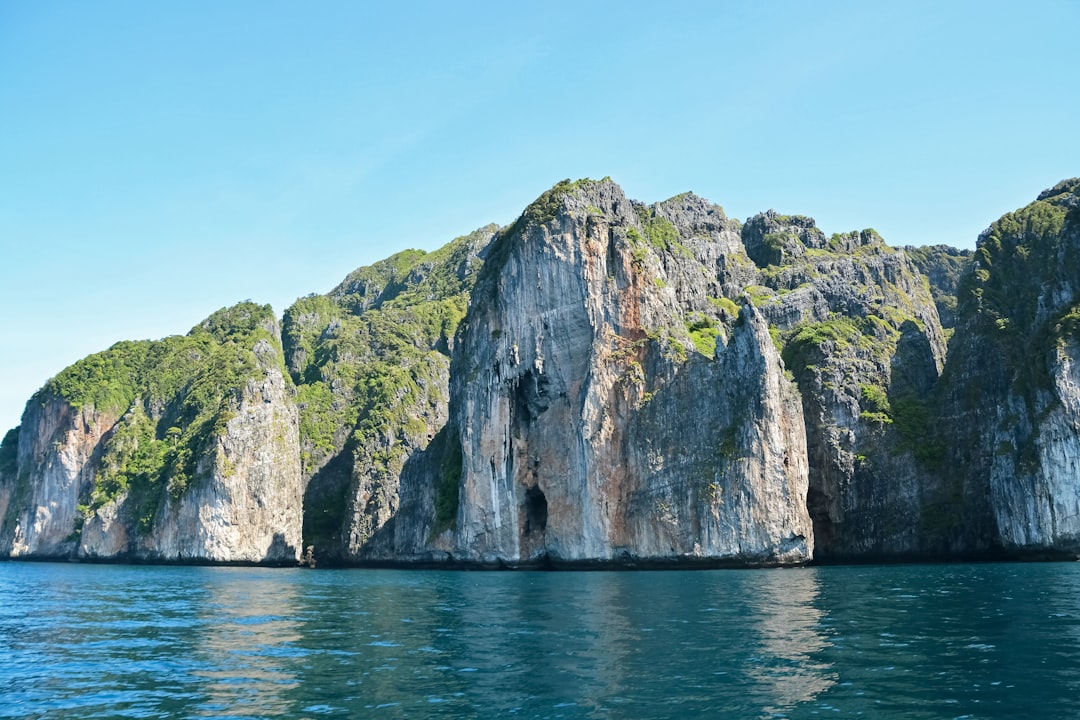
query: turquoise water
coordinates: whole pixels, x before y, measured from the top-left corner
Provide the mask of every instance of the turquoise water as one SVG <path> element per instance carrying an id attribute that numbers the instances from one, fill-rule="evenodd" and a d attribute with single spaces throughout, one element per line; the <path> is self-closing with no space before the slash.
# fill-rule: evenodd
<path id="1" fill-rule="evenodd" d="M 1080 715 L 1080 566 L 1073 564 L 896 566 L 737 571 L 545 573 L 357 570 L 323 571 L 0 563 L 0 718 L 320 718 L 324 717 L 731 718 L 1073 718 Z"/>

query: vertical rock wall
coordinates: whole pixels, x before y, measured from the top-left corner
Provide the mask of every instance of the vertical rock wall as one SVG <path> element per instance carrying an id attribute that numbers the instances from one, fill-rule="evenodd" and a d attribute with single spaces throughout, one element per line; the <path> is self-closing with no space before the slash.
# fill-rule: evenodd
<path id="1" fill-rule="evenodd" d="M 84 525 L 78 552 L 80 557 L 99 559 L 121 556 L 147 561 L 234 563 L 297 564 L 301 551 L 302 487 L 300 473 L 296 409 L 280 370 L 273 366 L 262 379 L 248 381 L 222 434 L 215 438 L 211 451 L 200 461 L 196 480 L 178 499 L 166 494 L 164 505 L 147 531 L 140 531 L 130 509 L 121 501 L 96 513 Z"/>
<path id="2" fill-rule="evenodd" d="M 150 343 L 121 343 L 68 369 L 29 402 L 19 433 L 15 463 L 0 477 L 0 504 L 4 505 L 1 550 L 10 557 L 40 559 L 136 560 L 162 562 L 295 564 L 300 558 L 303 485 L 300 476 L 297 415 L 292 385 L 282 371 L 280 336 L 268 308 L 245 304 L 217 313 L 186 336 Z M 127 409 L 120 412 L 100 410 L 106 405 Z"/>
<path id="3" fill-rule="evenodd" d="M 647 241 L 643 217 L 613 183 L 585 183 L 542 200 L 497 240 L 476 290 L 453 365 L 451 415 L 461 437 L 463 464 L 455 552 L 483 562 L 583 561 L 634 558 L 756 562 L 800 562 L 810 558 L 813 539 L 805 509 L 805 445 L 792 401 L 794 397 L 762 320 L 749 309 L 716 360 L 694 351 L 678 297 L 667 277 L 700 262 L 684 249 Z M 723 375 L 734 368 L 754 369 L 749 398 L 731 388 L 745 380 Z M 695 433 L 700 426 L 730 429 L 731 447 L 722 446 L 721 435 Z"/>
<path id="4" fill-rule="evenodd" d="M 810 218 L 768 211 L 741 224 L 689 192 L 650 206 L 627 199 L 612 181 L 558 183 L 508 228 L 485 227 L 432 253 L 407 251 L 355 272 L 329 294 L 303 297 L 285 314 L 285 346 L 269 308 L 246 303 L 217 312 L 185 336 L 116 345 L 63 371 L 30 401 L 20 427 L 0 442 L 0 555 L 24 558 L 292 564 L 312 544 L 319 563 L 583 564 L 600 562 L 760 565 L 911 557 L 1080 556 L 1080 218 L 1079 181 L 1065 181 L 989 227 L 972 255 L 938 248 L 895 251 L 871 229 L 826 237 Z M 955 332 L 947 350 L 939 309 Z"/>
<path id="5" fill-rule="evenodd" d="M 980 237 L 972 268 L 959 284 L 958 323 L 949 366 L 943 380 L 943 423 L 949 442 L 955 505 L 950 520 L 964 544 L 1011 556 L 1075 557 L 1080 554 L 1080 393 L 1080 376 L 1076 368 L 1080 335 L 1080 179 L 1065 181 L 1039 195 L 1035 202 L 997 220 Z"/>
<path id="6" fill-rule="evenodd" d="M 93 485 L 95 464 L 100 452 L 101 439 L 111 430 L 116 418 L 87 406 L 77 409 L 62 399 L 40 394 L 29 402 L 23 418 L 17 451 L 17 468 L 6 477 L 0 492 L 0 519 L 0 551 L 13 557 L 61 557 L 72 553 L 78 541 L 77 528 L 83 523 L 79 506 Z"/>

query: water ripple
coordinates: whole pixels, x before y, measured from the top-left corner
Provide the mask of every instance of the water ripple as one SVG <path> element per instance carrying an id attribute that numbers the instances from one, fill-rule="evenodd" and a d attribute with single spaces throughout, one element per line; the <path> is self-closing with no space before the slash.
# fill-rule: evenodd
<path id="1" fill-rule="evenodd" d="M 1072 564 L 830 568 L 743 572 L 590 573 L 317 572 L 224 568 L 168 568 L 0 563 L 0 718 L 141 717 L 241 718 L 490 716 L 591 718 L 660 717 L 806 718 L 824 716 L 881 718 L 1018 717 L 1039 706 L 1041 717 L 1070 717 L 1080 679 L 1080 568 Z"/>

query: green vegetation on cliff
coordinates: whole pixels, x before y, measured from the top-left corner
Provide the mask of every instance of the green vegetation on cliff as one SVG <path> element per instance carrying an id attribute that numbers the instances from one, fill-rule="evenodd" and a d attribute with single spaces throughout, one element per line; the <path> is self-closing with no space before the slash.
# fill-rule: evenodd
<path id="1" fill-rule="evenodd" d="M 942 447 L 935 433 L 932 410 L 925 395 L 934 385 L 936 374 L 912 382 L 903 376 L 914 371 L 906 363 L 918 363 L 901 352 L 902 329 L 914 327 L 913 321 L 902 317 L 886 320 L 874 315 L 858 318 L 837 315 L 824 322 L 801 325 L 787 334 L 781 354 L 785 364 L 799 380 L 800 387 L 804 393 L 820 398 L 822 391 L 846 394 L 858 403 L 861 420 L 877 427 L 890 426 L 900 434 L 900 440 L 893 448 L 893 452 L 907 452 L 928 465 L 940 463 Z M 928 358 L 924 358 L 924 372 L 933 373 Z"/>
<path id="2" fill-rule="evenodd" d="M 835 316 L 826 321 L 799 326 L 783 340 L 782 357 L 787 368 L 797 375 L 807 368 L 825 360 L 829 355 L 843 353 L 854 343 L 858 343 L 863 336 L 860 324 L 848 317 Z"/>
<path id="3" fill-rule="evenodd" d="M 148 529 L 164 486 L 175 497 L 180 496 L 195 477 L 198 461 L 207 454 L 231 417 L 248 380 L 263 378 L 269 363 L 280 367 L 282 360 L 272 308 L 247 302 L 216 312 L 184 336 L 171 336 L 158 341 L 122 342 L 77 363 L 50 380 L 39 395 L 43 402 L 50 397 L 62 399 L 78 410 L 91 405 L 97 413 L 119 419 L 106 440 L 88 508 L 100 507 L 124 492 L 137 491 L 144 502 L 138 503 L 141 527 Z"/>
<path id="4" fill-rule="evenodd" d="M 989 227 L 980 238 L 974 257 L 974 266 L 959 284 L 959 314 L 970 324 L 969 331 L 977 334 L 1002 357 L 1018 389 L 1028 397 L 1035 391 L 1049 389 L 1049 367 L 1055 346 L 1068 338 L 1075 326 L 1071 319 L 1075 308 L 1073 287 L 1080 274 L 1080 230 L 1074 220 L 1070 230 L 1068 218 L 1078 216 L 1080 180 L 1066 181 L 1043 193 L 1036 202 L 1004 216 Z"/>
<path id="5" fill-rule="evenodd" d="M 290 373 L 297 386 L 302 470 L 311 481 L 305 509 L 304 543 L 321 550 L 339 545 L 354 519 L 361 542 L 378 530 L 382 519 L 397 507 L 397 480 L 409 455 L 425 446 L 445 421 L 451 347 L 468 305 L 469 295 L 497 226 L 488 226 L 430 253 L 417 250 L 404 251 L 371 266 L 358 269 L 330 293 L 300 299 L 284 313 L 283 342 Z M 350 497 L 365 504 L 344 511 Z"/>
<path id="6" fill-rule="evenodd" d="M 973 252 L 969 250 L 962 250 L 943 245 L 917 247 L 905 247 L 904 251 L 918 269 L 926 278 L 943 327 L 947 329 L 954 328 L 956 321 L 957 297 L 960 281 L 972 262 Z"/>
<path id="7" fill-rule="evenodd" d="M 695 348 L 703 355 L 709 358 L 714 358 L 716 349 L 716 341 L 721 332 L 718 321 L 708 317 L 702 313 L 693 313 L 685 319 L 686 329 Z"/>
<path id="8" fill-rule="evenodd" d="M 439 478 L 435 495 L 435 517 L 431 532 L 432 537 L 455 527 L 459 504 L 463 457 L 460 438 L 456 432 L 444 432 L 439 436 L 443 444 Z"/>
<path id="9" fill-rule="evenodd" d="M 134 496 L 131 506 L 137 508 L 137 528 L 144 532 L 149 530 L 161 500 L 160 483 L 165 480 L 170 491 L 179 494 L 186 486 L 189 475 L 193 470 L 190 464 L 191 452 L 187 446 L 177 453 L 180 428 L 167 430 L 167 437 L 159 440 L 154 422 L 148 417 L 140 406 L 134 406 L 116 427 L 106 443 L 88 508 L 92 510 L 105 504 L 124 492 L 131 492 Z"/>
<path id="10" fill-rule="evenodd" d="M 144 365 L 149 342 L 133 342 L 124 341 L 115 344 L 107 350 L 89 356 L 62 371 L 48 382 L 43 390 L 45 394 L 64 399 L 77 411 L 91 404 L 98 412 L 115 415 L 124 412 L 134 400 L 139 382 L 139 372 Z"/>
<path id="11" fill-rule="evenodd" d="M 923 530 L 945 537 L 971 518 L 956 508 L 972 490 L 947 474 L 949 459 L 977 457 L 985 423 L 999 422 L 1015 433 L 994 438 L 991 461 L 1005 466 L 1013 456 L 1029 466 L 1038 460 L 1032 435 L 1064 343 L 1080 340 L 1080 301 L 1072 289 L 1080 275 L 1080 242 L 1076 222 L 1080 181 L 1067 181 L 989 227 L 974 254 L 938 246 L 895 252 L 872 229 L 826 236 L 808 216 L 764 213 L 739 226 L 693 198 L 650 205 L 627 200 L 610 186 L 587 180 L 558 182 L 506 229 L 489 226 L 434 251 L 407 250 L 351 273 L 331 292 L 298 299 L 284 314 L 280 345 L 271 308 L 247 302 L 217 312 L 185 336 L 117 344 L 60 372 L 34 399 L 43 405 L 60 399 L 107 431 L 96 449 L 93 490 L 79 498 L 84 515 L 126 494 L 135 529 L 150 531 L 160 507 L 183 495 L 209 465 L 247 387 L 280 367 L 294 384 L 304 482 L 304 543 L 339 559 L 356 560 L 403 527 L 401 507 L 422 515 L 429 542 L 454 526 L 461 500 L 463 431 L 448 423 L 450 366 L 471 299 L 490 304 L 492 315 L 476 315 L 472 341 L 505 349 L 515 331 L 486 322 L 522 297 L 534 283 L 504 272 L 507 261 L 546 239 L 582 240 L 550 262 L 607 263 L 607 273 L 583 274 L 586 283 L 601 279 L 605 313 L 640 332 L 612 354 L 629 399 L 618 421 L 643 408 L 659 408 L 684 380 L 726 361 L 723 353 L 743 348 L 737 299 L 759 311 L 803 403 L 811 509 L 824 552 L 919 550 Z M 946 346 L 930 298 L 947 325 L 959 317 L 956 347 L 967 375 L 939 383 Z M 0 442 L 0 479 L 24 495 L 31 471 L 24 468 L 16 483 L 18 427 Z M 942 431 L 961 412 L 945 413 L 956 395 L 966 399 L 972 420 L 961 450 L 950 455 Z M 715 455 L 730 465 L 738 449 L 734 425 L 721 429 Z M 484 382 L 492 363 L 477 353 L 461 382 Z M 1029 401 L 1030 417 L 1012 407 L 993 415 L 1018 387 Z M 757 381 L 732 371 L 716 381 L 741 388 Z M 701 490 L 720 502 L 713 473 Z M 567 342 L 557 329 L 545 330 L 552 342 Z M 574 330 L 587 338 L 589 328 L 579 321 Z M 558 324 L 558 312 L 542 319 Z"/>
<path id="12" fill-rule="evenodd" d="M 542 225 L 551 221 L 555 218 L 567 195 L 589 188 L 599 183 L 610 182 L 610 177 L 598 181 L 587 178 L 583 178 L 575 181 L 565 179 L 557 183 L 527 207 L 523 213 L 512 223 L 495 234 L 486 253 L 484 266 L 475 279 L 477 284 L 485 284 L 490 282 L 501 273 L 510 254 L 511 246 L 515 239 L 530 227 Z M 602 210 L 590 204 L 586 209 L 586 213 L 593 216 L 602 214 Z"/>
<path id="13" fill-rule="evenodd" d="M 657 214 L 655 206 L 637 205 L 635 209 L 649 244 L 653 249 L 661 252 L 667 250 L 679 252 L 685 256 L 689 256 L 689 252 L 681 242 L 679 231 L 671 221 Z"/>
<path id="14" fill-rule="evenodd" d="M 282 334 L 289 370 L 298 389 L 301 429 L 302 459 L 305 474 L 310 475 L 343 447 L 350 434 L 362 444 L 397 424 L 409 407 L 409 400 L 427 394 L 434 377 L 447 371 L 449 350 L 468 303 L 468 293 L 483 262 L 478 255 L 497 228 L 488 226 L 430 253 L 417 250 L 404 251 L 374 265 L 358 269 L 328 295 L 313 295 L 299 300 L 285 311 Z"/>

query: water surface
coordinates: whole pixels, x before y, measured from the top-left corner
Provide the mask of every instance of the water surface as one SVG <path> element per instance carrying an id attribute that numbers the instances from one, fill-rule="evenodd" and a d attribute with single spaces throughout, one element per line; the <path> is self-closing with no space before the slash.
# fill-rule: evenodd
<path id="1" fill-rule="evenodd" d="M 350 570 L 330 571 L 0 563 L 0 718 L 320 718 L 324 717 L 743 718 L 867 717 L 872 718 L 1076 718 L 1080 687 L 1080 565 L 1072 563 L 803 568 L 789 570 L 653 572 L 493 572 Z"/>

